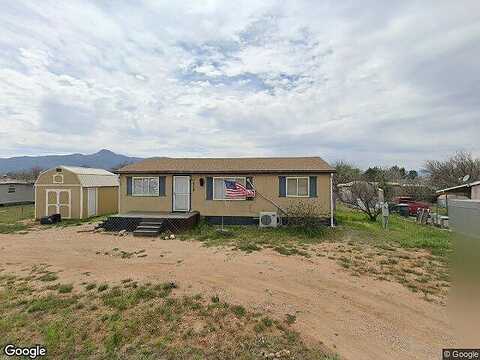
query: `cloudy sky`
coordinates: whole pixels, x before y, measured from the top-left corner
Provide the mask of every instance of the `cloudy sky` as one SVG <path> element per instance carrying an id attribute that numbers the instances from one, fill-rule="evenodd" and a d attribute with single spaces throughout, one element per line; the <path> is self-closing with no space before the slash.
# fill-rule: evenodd
<path id="1" fill-rule="evenodd" d="M 466 150 L 480 156 L 480 1 L 258 1 L 72 1 L 30 1 L 9 0 L 0 2 L 0 157 L 78 152 L 89 153 L 104 148 L 129 155 L 148 156 L 244 156 L 319 155 L 331 161 L 345 159 L 361 166 L 397 164 L 419 168 L 425 159 L 445 157 L 458 150 Z"/>

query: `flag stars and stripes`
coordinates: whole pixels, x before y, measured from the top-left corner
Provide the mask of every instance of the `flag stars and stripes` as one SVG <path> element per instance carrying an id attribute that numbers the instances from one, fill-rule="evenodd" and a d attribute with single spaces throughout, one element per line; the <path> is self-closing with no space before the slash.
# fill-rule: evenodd
<path id="1" fill-rule="evenodd" d="M 231 180 L 224 180 L 225 186 L 225 194 L 227 198 L 232 199 L 240 199 L 248 197 L 255 197 L 255 191 L 251 189 L 247 189 L 244 185 L 238 182 Z"/>

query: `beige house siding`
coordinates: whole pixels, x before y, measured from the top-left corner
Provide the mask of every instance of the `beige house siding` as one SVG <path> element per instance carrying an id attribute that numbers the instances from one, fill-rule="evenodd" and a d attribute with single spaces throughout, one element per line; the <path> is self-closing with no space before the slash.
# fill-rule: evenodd
<path id="1" fill-rule="evenodd" d="M 155 196 L 151 197 L 143 196 L 135 196 L 127 195 L 127 175 L 121 175 L 120 180 L 120 203 L 119 212 L 124 213 L 132 211 L 147 211 L 158 212 L 163 211 L 168 212 L 172 211 L 172 181 L 173 177 L 170 175 L 166 176 L 165 191 L 165 196 Z M 153 177 L 160 176 L 157 174 L 144 174 L 140 175 L 134 175 L 131 177 Z"/>
<path id="2" fill-rule="evenodd" d="M 221 174 L 215 175 L 210 174 L 206 175 L 191 175 L 191 210 L 200 212 L 201 216 L 257 216 L 260 211 L 278 211 L 274 205 L 259 195 L 253 200 L 229 200 L 225 201 L 213 200 L 206 200 L 206 180 L 203 187 L 199 185 L 201 177 L 205 180 L 207 176 L 215 177 L 234 176 Z M 246 175 L 253 177 L 255 186 L 258 192 L 270 199 L 285 210 L 291 205 L 302 201 L 314 203 L 325 216 L 330 216 L 330 174 L 320 173 L 310 174 L 285 174 L 285 176 L 317 176 L 317 197 L 307 198 L 279 197 L 279 178 L 278 174 Z M 132 211 L 163 211 L 168 212 L 172 211 L 172 175 L 166 175 L 166 197 L 138 197 L 127 195 L 127 174 L 122 174 L 120 178 L 120 213 Z M 162 174 L 147 174 L 143 175 L 132 175 L 132 177 L 139 176 L 162 176 Z"/>

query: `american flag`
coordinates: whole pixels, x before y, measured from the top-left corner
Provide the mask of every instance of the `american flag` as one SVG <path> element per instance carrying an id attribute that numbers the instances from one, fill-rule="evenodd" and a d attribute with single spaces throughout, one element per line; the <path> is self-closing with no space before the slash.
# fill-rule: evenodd
<path id="1" fill-rule="evenodd" d="M 249 197 L 255 197 L 255 190 L 249 189 L 248 189 L 242 184 L 238 182 L 231 180 L 224 180 L 225 186 L 225 194 L 227 198 L 234 199 Z"/>

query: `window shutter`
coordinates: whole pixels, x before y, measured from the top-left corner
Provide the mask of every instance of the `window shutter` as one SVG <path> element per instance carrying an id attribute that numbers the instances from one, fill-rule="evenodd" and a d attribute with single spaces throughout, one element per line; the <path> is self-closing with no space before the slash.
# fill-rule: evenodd
<path id="1" fill-rule="evenodd" d="M 159 196 L 166 196 L 166 176 L 160 176 L 159 179 Z"/>
<path id="2" fill-rule="evenodd" d="M 309 179 L 309 186 L 310 184 L 309 195 L 311 197 L 317 197 L 317 176 L 310 176 Z"/>
<path id="3" fill-rule="evenodd" d="M 253 183 L 254 185 L 254 181 L 253 177 L 246 177 L 246 189 L 253 190 L 254 188 Z M 252 197 L 247 197 L 246 200 L 254 201 L 253 200 L 255 199 Z"/>
<path id="4" fill-rule="evenodd" d="M 206 177 L 206 200 L 213 200 L 213 177 Z"/>
<path id="5" fill-rule="evenodd" d="M 253 177 L 246 177 L 246 188 L 252 190 L 253 188 L 252 184 L 254 183 Z"/>
<path id="6" fill-rule="evenodd" d="M 132 195 L 132 177 L 129 176 L 126 178 L 127 182 L 127 195 Z"/>
<path id="7" fill-rule="evenodd" d="M 286 177 L 284 176 L 279 176 L 279 197 L 286 197 Z"/>

